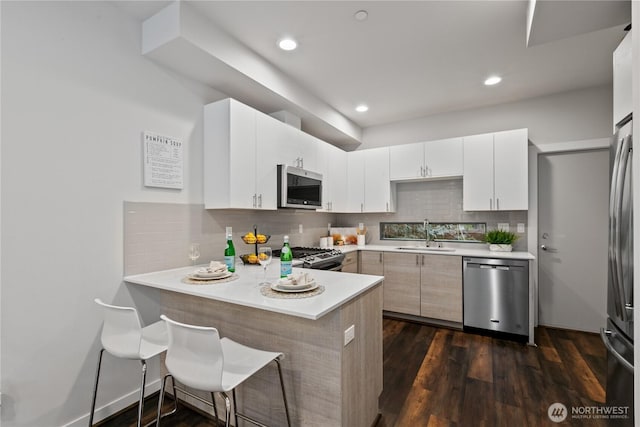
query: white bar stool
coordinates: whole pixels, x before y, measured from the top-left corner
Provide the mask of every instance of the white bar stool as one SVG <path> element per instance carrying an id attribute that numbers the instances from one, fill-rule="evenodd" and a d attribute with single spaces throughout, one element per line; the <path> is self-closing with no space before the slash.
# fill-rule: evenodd
<path id="1" fill-rule="evenodd" d="M 219 393 L 225 401 L 226 412 L 225 417 L 225 426 L 230 427 L 230 400 L 226 392 L 233 391 L 235 425 L 238 426 L 238 417 L 255 425 L 266 427 L 265 425 L 237 411 L 235 388 L 271 362 L 275 362 L 277 366 L 285 411 L 288 426 L 291 426 L 289 411 L 283 381 L 280 359 L 285 356 L 281 353 L 264 351 L 242 345 L 227 338 L 221 338 L 216 328 L 190 325 L 177 322 L 161 314 L 161 319 L 166 320 L 169 340 L 165 363 L 168 373 L 162 382 L 158 407 L 158 426 L 160 422 L 160 411 L 167 379 L 171 376 L 174 388 L 202 402 L 213 406 L 217 417 L 217 411 L 215 405 L 215 393 Z M 176 379 L 185 386 L 211 393 L 213 404 L 174 385 Z"/>
<path id="2" fill-rule="evenodd" d="M 99 379 L 102 357 L 105 350 L 110 354 L 118 358 L 140 360 L 142 365 L 142 375 L 138 411 L 137 427 L 141 427 L 146 380 L 147 360 L 158 355 L 167 349 L 168 338 L 166 325 L 164 321 L 159 321 L 143 328 L 140 321 L 137 310 L 133 307 L 123 307 L 106 304 L 99 299 L 93 300 L 103 308 L 104 319 L 101 337 L 102 346 L 99 355 L 90 415 L 89 426 L 93 426 L 93 422 Z M 162 415 L 163 417 L 175 412 L 177 408 L 177 399 L 174 408 L 171 412 Z"/>

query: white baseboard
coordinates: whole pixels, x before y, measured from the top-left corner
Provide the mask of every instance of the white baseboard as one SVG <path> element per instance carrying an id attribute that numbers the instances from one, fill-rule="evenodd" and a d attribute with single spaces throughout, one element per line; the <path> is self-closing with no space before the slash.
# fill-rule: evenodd
<path id="1" fill-rule="evenodd" d="M 137 402 L 139 398 L 139 390 L 137 389 L 101 407 L 96 408 L 94 416 L 94 423 L 104 419 L 120 411 Z M 64 425 L 64 427 L 86 427 L 89 421 L 90 413 L 89 410 L 86 414 Z M 158 379 L 145 385 L 145 397 L 158 391 L 159 391 L 161 381 Z M 98 389 L 98 396 L 100 392 Z"/>

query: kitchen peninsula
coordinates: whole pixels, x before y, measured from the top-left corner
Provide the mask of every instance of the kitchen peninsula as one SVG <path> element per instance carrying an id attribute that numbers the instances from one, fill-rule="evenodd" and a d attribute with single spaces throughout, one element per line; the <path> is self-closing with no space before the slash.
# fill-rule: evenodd
<path id="1" fill-rule="evenodd" d="M 306 298 L 274 298 L 261 294 L 260 284 L 264 275 L 261 267 L 237 266 L 237 281 L 201 285 L 184 283 L 183 280 L 195 267 L 187 267 L 124 277 L 125 282 L 160 289 L 161 312 L 181 322 L 217 327 L 220 334 L 244 344 L 267 350 L 284 352 L 285 358 L 283 364 L 284 378 L 293 426 L 371 426 L 378 415 L 378 398 L 382 390 L 382 276 L 364 275 L 313 270 L 311 274 L 324 289 L 321 294 Z M 284 409 L 276 398 L 280 393 L 275 369 L 266 368 L 238 389 L 238 406 L 248 415 L 272 425 L 285 425 Z M 267 278 L 273 280 L 278 274 L 276 262 L 269 268 Z M 346 330 L 354 325 L 354 339 L 348 342 Z"/>

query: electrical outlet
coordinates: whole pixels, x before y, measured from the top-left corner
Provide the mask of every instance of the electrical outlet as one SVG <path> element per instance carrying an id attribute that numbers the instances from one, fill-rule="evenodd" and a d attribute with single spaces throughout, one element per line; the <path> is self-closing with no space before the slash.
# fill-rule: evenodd
<path id="1" fill-rule="evenodd" d="M 517 232 L 520 233 L 525 233 L 525 224 L 523 223 L 518 223 L 517 226 Z"/>
<path id="2" fill-rule="evenodd" d="M 302 234 L 303 232 L 303 224 L 299 224 L 299 233 Z"/>
<path id="3" fill-rule="evenodd" d="M 359 223 L 359 229 L 361 232 L 364 228 L 364 224 L 363 223 Z"/>
<path id="4" fill-rule="evenodd" d="M 497 225 L 499 230 L 506 231 L 508 232 L 509 230 L 509 223 L 498 223 L 498 225 Z"/>
<path id="5" fill-rule="evenodd" d="M 348 345 L 350 342 L 354 340 L 355 336 L 355 325 L 352 325 L 344 331 L 344 346 Z"/>

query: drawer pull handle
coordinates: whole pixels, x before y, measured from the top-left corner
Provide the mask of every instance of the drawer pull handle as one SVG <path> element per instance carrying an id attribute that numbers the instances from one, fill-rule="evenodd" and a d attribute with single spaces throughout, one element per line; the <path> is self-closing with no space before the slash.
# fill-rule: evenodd
<path id="1" fill-rule="evenodd" d="M 489 320 L 493 323 L 499 323 L 499 320 L 497 319 L 491 319 Z"/>

